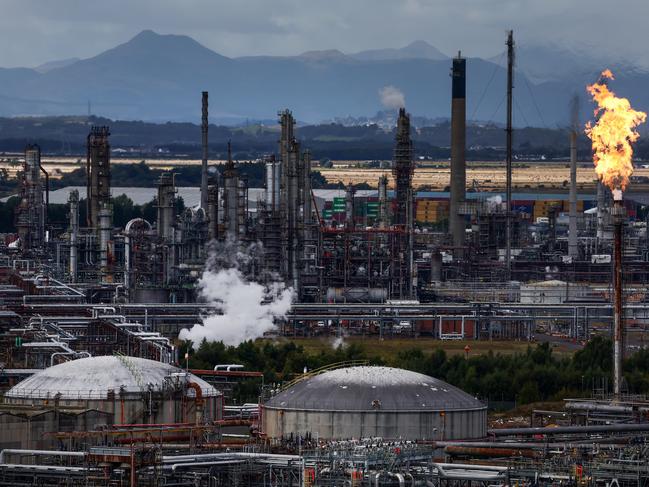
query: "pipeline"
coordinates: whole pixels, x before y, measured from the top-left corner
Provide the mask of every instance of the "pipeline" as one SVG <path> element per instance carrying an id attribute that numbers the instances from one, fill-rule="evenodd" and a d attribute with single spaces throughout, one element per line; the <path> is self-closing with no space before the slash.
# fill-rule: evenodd
<path id="1" fill-rule="evenodd" d="M 627 432 L 640 432 L 649 431 L 649 423 L 625 424 L 613 424 L 597 426 L 571 426 L 549 427 L 506 428 L 500 429 L 494 429 L 488 430 L 488 435 L 493 436 L 510 436 L 521 435 L 525 436 L 538 435 L 578 434 L 592 433 Z"/>
<path id="2" fill-rule="evenodd" d="M 477 447 L 455 446 L 448 446 L 443 449 L 445 453 L 452 456 L 464 456 L 490 458 L 499 458 L 503 457 L 508 458 L 518 457 L 535 458 L 539 455 L 529 447 L 519 449 L 511 448 L 489 448 Z"/>
<path id="3" fill-rule="evenodd" d="M 86 452 L 78 451 L 66 451 L 44 450 L 16 449 L 3 449 L 0 453 L 0 464 L 6 464 L 6 455 L 19 455 L 42 456 L 56 456 L 79 457 L 83 458 Z"/>

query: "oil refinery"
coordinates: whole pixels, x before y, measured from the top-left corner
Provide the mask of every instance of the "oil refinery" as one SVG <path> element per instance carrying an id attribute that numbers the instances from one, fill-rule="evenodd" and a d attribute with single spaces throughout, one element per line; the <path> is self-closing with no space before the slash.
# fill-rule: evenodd
<path id="1" fill-rule="evenodd" d="M 649 201 L 633 191 L 633 147 L 646 116 L 611 91 L 612 75 L 608 70 L 587 90 L 597 104 L 597 122 L 586 127 L 598 176 L 595 192 L 578 191 L 577 116 L 569 132 L 570 176 L 564 192 L 550 193 L 533 187 L 521 192 L 513 183 L 513 33 L 507 33 L 508 61 L 505 192 L 489 192 L 467 186 L 467 77 L 472 60 L 458 55 L 450 60 L 450 184 L 447 191 L 428 191 L 413 184 L 416 162 L 410 113 L 402 106 L 396 116 L 390 174 L 381 175 L 371 188 L 314 189 L 311 182 L 321 163 L 297 137 L 295 116 L 288 108 L 278 112 L 279 139 L 275 153 L 265 155 L 264 187 L 249 187 L 228 141 L 225 162 L 210 162 L 208 91 L 201 92 L 201 186 L 177 186 L 174 171 L 163 172 L 155 189 L 114 187 L 111 177 L 111 128 L 92 125 L 86 139 L 85 186 L 49 190 L 54 175 L 45 170 L 39 145 L 30 143 L 24 150 L 14 232 L 0 242 L 0 486 L 426 486 L 443 487 L 528 485 L 649 486 L 649 399 L 628 386 L 624 360 L 643 347 L 649 318 L 649 224 L 638 216 Z M 613 346 L 596 361 L 612 363 L 612 377 L 599 387 L 582 383 L 582 396 L 554 395 L 552 409 L 526 408 L 521 421 L 499 419 L 492 402 L 451 384 L 460 379 L 439 365 L 444 379 L 406 369 L 407 355 L 397 355 L 404 367 L 391 367 L 382 356 L 377 361 L 346 360 L 283 374 L 269 363 L 253 371 L 234 363 L 193 366 L 194 353 L 202 346 L 223 342 L 215 353 L 226 360 L 229 347 L 256 340 L 316 342 L 355 336 L 371 347 L 403 339 L 413 346 L 433 338 L 449 350 L 457 339 L 464 347 L 450 361 L 467 361 L 477 343 L 526 344 L 530 356 L 533 342 L 565 343 L 573 353 L 595 338 L 609 337 Z M 155 204 L 155 218 L 136 217 L 122 227 L 115 225 L 114 195 L 147 192 Z M 66 204 L 67 228 L 58 228 L 47 219 L 55 197 Z M 472 377 L 486 373 L 473 366 Z"/>

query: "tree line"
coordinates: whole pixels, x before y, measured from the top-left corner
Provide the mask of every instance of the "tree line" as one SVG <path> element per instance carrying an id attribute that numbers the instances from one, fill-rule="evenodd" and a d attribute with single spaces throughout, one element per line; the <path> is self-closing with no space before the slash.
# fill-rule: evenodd
<path id="1" fill-rule="evenodd" d="M 277 383 L 293 379 L 303 373 L 305 366 L 309 371 L 330 364 L 354 360 L 366 360 L 375 365 L 383 365 L 407 369 L 443 380 L 483 400 L 515 402 L 520 405 L 540 401 L 552 401 L 589 395 L 593 387 L 605 383 L 612 384 L 611 340 L 596 336 L 581 350 L 570 356 L 557 356 L 548 343 L 529 346 L 525 352 L 508 355 L 491 352 L 466 358 L 461 355 L 448 355 L 440 347 L 430 352 L 416 346 L 402 350 L 389 359 L 378 356 L 358 343 L 310 354 L 301 346 L 293 342 L 247 341 L 236 347 L 226 346 L 220 342 L 202 342 L 196 352 L 190 352 L 189 364 L 190 368 L 209 369 L 220 363 L 241 363 L 248 369 L 262 371 L 265 383 Z M 624 361 L 624 374 L 629 392 L 641 394 L 649 393 L 649 350 L 640 350 Z M 182 346 L 182 353 L 188 349 L 187 343 Z M 245 392 L 254 396 L 254 388 Z M 249 396 L 244 400 L 255 400 Z"/>

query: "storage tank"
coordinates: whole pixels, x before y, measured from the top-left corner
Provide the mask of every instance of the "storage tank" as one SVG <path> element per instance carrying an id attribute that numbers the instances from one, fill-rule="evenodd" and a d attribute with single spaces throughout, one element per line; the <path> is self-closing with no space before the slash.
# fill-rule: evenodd
<path id="1" fill-rule="evenodd" d="M 486 436 L 487 424 L 487 408 L 485 404 L 463 391 L 440 380 L 418 373 L 396 368 L 373 366 L 355 366 L 326 371 L 320 374 L 309 376 L 276 394 L 263 405 L 262 429 L 269 438 L 279 438 L 294 434 L 310 434 L 321 439 L 342 439 L 372 437 L 381 437 L 387 439 L 430 440 L 479 438 Z"/>

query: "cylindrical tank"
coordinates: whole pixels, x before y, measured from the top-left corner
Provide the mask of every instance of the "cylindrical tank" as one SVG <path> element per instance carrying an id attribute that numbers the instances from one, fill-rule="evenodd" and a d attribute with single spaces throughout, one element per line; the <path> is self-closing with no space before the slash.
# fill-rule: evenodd
<path id="1" fill-rule="evenodd" d="M 385 302 L 387 299 L 387 289 L 383 288 L 354 287 L 346 288 L 330 288 L 327 289 L 327 302 L 336 303 L 358 303 L 362 302 L 379 303 Z"/>
<path id="2" fill-rule="evenodd" d="M 487 432 L 487 406 L 465 392 L 438 379 L 410 371 L 387 367 L 358 366 L 331 370 L 320 374 L 307 377 L 275 395 L 263 405 L 262 430 L 270 439 L 310 433 L 314 437 L 325 439 L 342 439 L 372 437 L 381 437 L 385 439 L 432 440 L 482 438 Z"/>
<path id="3" fill-rule="evenodd" d="M 37 372 L 12 388 L 4 395 L 4 403 L 13 408 L 43 412 L 55 410 L 57 418 L 60 413 L 63 420 L 16 422 L 9 417 L 1 422 L 0 435 L 0 445 L 7 445 L 7 440 L 19 443 L 21 448 L 31 448 L 50 445 L 35 442 L 57 442 L 54 433 L 70 429 L 70 416 L 61 413 L 67 409 L 79 412 L 88 410 L 98 412 L 78 427 L 84 431 L 91 431 L 114 424 L 136 424 L 185 423 L 207 424 L 222 417 L 222 394 L 208 383 L 186 371 L 165 363 L 131 356 L 97 356 L 64 362 Z M 7 424 L 7 419 L 13 423 Z"/>

